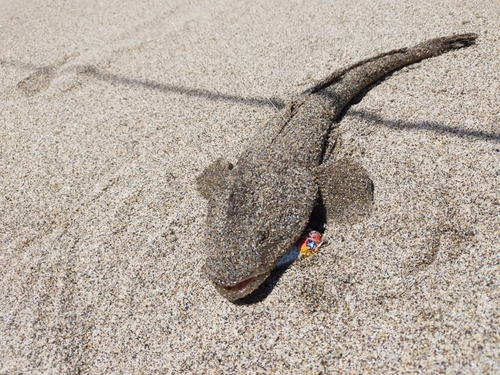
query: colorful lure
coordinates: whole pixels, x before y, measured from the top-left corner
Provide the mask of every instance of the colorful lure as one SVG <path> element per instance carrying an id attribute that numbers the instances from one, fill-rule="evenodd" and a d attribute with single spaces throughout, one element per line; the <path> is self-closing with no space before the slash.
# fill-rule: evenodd
<path id="1" fill-rule="evenodd" d="M 300 258 L 305 258 L 319 251 L 319 247 L 321 246 L 322 242 L 322 236 L 320 232 L 314 231 L 308 231 L 297 241 L 295 245 L 298 249 Z"/>
<path id="2" fill-rule="evenodd" d="M 298 258 L 305 258 L 319 251 L 319 249 L 322 244 L 322 233 L 312 230 L 308 230 L 307 232 L 296 241 L 295 245 L 284 255 L 278 260 L 276 267 L 280 267 L 288 265 L 295 261 Z"/>

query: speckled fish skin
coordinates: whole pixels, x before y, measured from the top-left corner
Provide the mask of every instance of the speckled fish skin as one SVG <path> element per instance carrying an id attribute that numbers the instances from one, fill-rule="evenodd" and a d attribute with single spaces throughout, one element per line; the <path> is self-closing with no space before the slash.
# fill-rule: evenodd
<path id="1" fill-rule="evenodd" d="M 242 298 L 256 289 L 268 276 L 278 260 L 299 238 L 305 229 L 320 191 L 324 201 L 328 219 L 341 219 L 343 208 L 339 211 L 338 207 L 356 207 L 350 214 L 362 216 L 371 208 L 370 180 L 365 170 L 355 162 L 328 160 L 327 153 L 329 134 L 336 125 L 335 121 L 349 102 L 366 87 L 392 71 L 427 58 L 437 56 L 447 51 L 468 46 L 475 43 L 476 34 L 464 34 L 430 40 L 409 48 L 394 50 L 357 63 L 334 73 L 303 93 L 286 108 L 279 130 L 265 143 L 253 145 L 242 155 L 234 166 L 220 158 L 208 167 L 197 179 L 198 191 L 208 200 L 208 211 L 205 240 L 207 257 L 203 270 L 222 296 L 232 301 Z M 343 176 L 356 178 L 362 188 L 348 192 L 351 182 L 342 184 Z"/>

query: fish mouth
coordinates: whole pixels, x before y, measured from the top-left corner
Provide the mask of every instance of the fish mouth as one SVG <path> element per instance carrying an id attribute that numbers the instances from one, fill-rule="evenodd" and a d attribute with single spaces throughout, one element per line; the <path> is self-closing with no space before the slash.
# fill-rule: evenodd
<path id="1" fill-rule="evenodd" d="M 241 281 L 234 283 L 219 283 L 213 282 L 216 289 L 222 296 L 231 301 L 237 300 L 242 298 L 253 292 L 255 290 L 263 283 L 265 279 L 269 276 L 270 272 L 265 273 L 261 274 L 247 278 Z"/>

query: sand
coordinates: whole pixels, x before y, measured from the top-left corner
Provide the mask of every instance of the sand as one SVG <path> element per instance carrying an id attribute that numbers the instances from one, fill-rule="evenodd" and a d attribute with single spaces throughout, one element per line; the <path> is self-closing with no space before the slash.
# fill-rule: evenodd
<path id="1" fill-rule="evenodd" d="M 204 1 L 17 1 L 0 0 L 0 34 L 0 374 L 151 374 L 155 373 L 234 374 L 500 373 L 500 6 L 498 1 L 355 1 L 337 0 L 256 2 Z M 248 304 L 234 304 L 222 299 L 202 275 L 206 203 L 195 189 L 195 177 L 219 156 L 234 161 L 265 127 L 268 118 L 287 100 L 333 70 L 374 54 L 441 36 L 471 31 L 480 34 L 477 46 L 444 55 L 398 71 L 370 90 L 359 103 L 352 106 L 339 124 L 342 140 L 341 153 L 357 159 L 369 172 L 376 188 L 373 214 L 358 225 L 328 225 L 328 243 L 317 255 L 296 263 L 273 277 L 260 299 Z"/>

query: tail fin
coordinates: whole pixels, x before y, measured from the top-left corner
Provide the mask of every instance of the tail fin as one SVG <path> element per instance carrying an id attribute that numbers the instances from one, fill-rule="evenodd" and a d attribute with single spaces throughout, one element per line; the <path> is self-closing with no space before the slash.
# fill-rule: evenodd
<path id="1" fill-rule="evenodd" d="M 340 111 L 349 103 L 351 99 L 368 86 L 379 79 L 391 72 L 416 62 L 432 57 L 438 56 L 450 50 L 463 48 L 474 44 L 478 35 L 474 33 L 457 35 L 428 40 L 413 47 L 393 50 L 365 60 L 356 63 L 346 68 L 332 74 L 302 93 L 302 95 L 319 94 L 323 91 L 337 100 L 335 107 Z"/>

